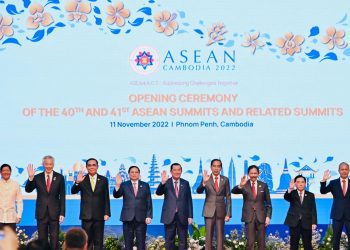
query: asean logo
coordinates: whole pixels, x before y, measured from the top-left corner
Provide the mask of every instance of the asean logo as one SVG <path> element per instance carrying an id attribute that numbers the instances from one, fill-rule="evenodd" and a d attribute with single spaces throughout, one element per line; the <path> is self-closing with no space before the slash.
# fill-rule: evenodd
<path id="1" fill-rule="evenodd" d="M 131 66 L 132 69 L 137 73 L 143 75 L 147 75 L 152 73 L 155 72 L 159 65 L 159 56 L 156 50 L 148 46 L 140 46 L 133 50 L 133 51 L 130 55 L 129 62 Z"/>

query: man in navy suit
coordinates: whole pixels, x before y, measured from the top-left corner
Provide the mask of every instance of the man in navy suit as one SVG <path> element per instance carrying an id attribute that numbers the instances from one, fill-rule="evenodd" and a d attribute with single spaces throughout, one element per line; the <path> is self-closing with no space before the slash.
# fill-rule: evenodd
<path id="1" fill-rule="evenodd" d="M 88 249 L 102 250 L 103 246 L 104 227 L 105 223 L 111 215 L 110 208 L 109 187 L 107 178 L 101 175 L 97 174 L 98 166 L 98 160 L 91 158 L 86 161 L 86 167 L 88 172 L 85 176 L 81 170 L 78 174 L 75 183 L 71 189 L 71 194 L 77 194 L 79 191 L 81 196 L 80 209 L 80 218 L 82 221 L 82 227 L 88 236 Z"/>
<path id="2" fill-rule="evenodd" d="M 315 230 L 317 226 L 317 215 L 315 198 L 314 194 L 310 192 L 305 190 L 306 183 L 306 179 L 303 175 L 298 175 L 293 179 L 291 181 L 288 189 L 284 195 L 284 199 L 291 203 L 285 220 L 285 224 L 289 226 L 290 230 L 290 250 L 298 250 L 299 248 L 300 234 L 302 237 L 303 246 L 305 250 L 312 250 L 312 230 Z"/>
<path id="3" fill-rule="evenodd" d="M 56 250 L 59 249 L 59 223 L 63 222 L 65 214 L 65 184 L 64 177 L 60 174 L 54 171 L 53 172 L 54 162 L 54 157 L 48 155 L 48 156 L 43 157 L 42 164 L 45 170 L 42 173 L 35 175 L 36 170 L 33 166 L 33 164 L 28 164 L 27 169 L 29 178 L 27 182 L 26 181 L 25 191 L 31 193 L 35 188 L 37 192 L 36 208 L 35 217 L 37 220 L 38 238 L 48 243 L 48 237 L 50 234 L 50 245 L 52 250 Z"/>
<path id="4" fill-rule="evenodd" d="M 332 220 L 333 234 L 333 249 L 336 250 L 340 249 L 340 241 L 342 230 L 345 223 L 346 233 L 349 240 L 350 238 L 350 192 L 348 191 L 349 183 L 349 163 L 343 162 L 339 164 L 338 171 L 341 177 L 331 181 L 327 186 L 326 183 L 331 177 L 330 170 L 326 170 L 320 183 L 320 193 L 325 194 L 331 192 L 333 196 L 333 203 L 330 216 Z"/>
<path id="5" fill-rule="evenodd" d="M 164 200 L 161 217 L 161 222 L 164 223 L 165 231 L 166 250 L 175 250 L 175 237 L 177 232 L 179 240 L 179 250 L 187 250 L 187 239 L 188 225 L 192 224 L 193 216 L 193 208 L 191 190 L 189 182 L 181 178 L 182 168 L 179 163 L 173 163 L 170 168 L 170 171 L 173 177 L 168 178 L 166 171 L 163 171 L 161 177 L 161 182 L 156 191 L 156 195 L 164 195 Z"/>
<path id="6" fill-rule="evenodd" d="M 122 177 L 118 174 L 116 177 L 116 186 L 113 195 L 116 198 L 123 197 L 123 204 L 120 219 L 123 223 L 123 231 L 125 246 L 125 250 L 133 250 L 133 244 L 134 236 L 136 233 L 136 245 L 138 250 L 146 250 L 146 245 L 145 247 L 147 224 L 150 224 L 153 215 L 151 194 L 149 184 L 140 180 L 140 169 L 136 166 L 131 166 L 128 171 L 130 180 L 122 183 Z"/>

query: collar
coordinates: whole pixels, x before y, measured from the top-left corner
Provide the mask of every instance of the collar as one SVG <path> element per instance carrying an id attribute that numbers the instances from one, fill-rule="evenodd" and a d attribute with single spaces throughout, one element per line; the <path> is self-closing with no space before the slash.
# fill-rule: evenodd
<path id="1" fill-rule="evenodd" d="M 172 179 L 174 186 L 176 181 L 177 181 L 178 184 L 180 184 L 180 177 L 178 180 L 175 180 L 173 177 Z"/>
<path id="2" fill-rule="evenodd" d="M 6 183 L 10 183 L 12 181 L 10 177 L 7 181 L 1 178 L 0 181 L 1 182 Z"/>
<path id="3" fill-rule="evenodd" d="M 97 174 L 93 175 L 95 176 L 88 175 L 90 179 L 92 179 L 96 180 L 97 178 Z"/>
<path id="4" fill-rule="evenodd" d="M 52 179 L 54 171 L 50 171 L 52 172 L 49 174 L 44 171 L 45 178 L 45 180 L 48 175 L 50 176 L 50 179 Z"/>

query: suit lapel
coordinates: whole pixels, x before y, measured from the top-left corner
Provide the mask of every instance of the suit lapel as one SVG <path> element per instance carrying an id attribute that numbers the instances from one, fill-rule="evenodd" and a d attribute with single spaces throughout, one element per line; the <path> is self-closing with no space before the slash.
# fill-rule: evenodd
<path id="1" fill-rule="evenodd" d="M 174 187 L 174 183 L 172 178 L 170 178 L 169 177 L 167 185 L 168 183 L 169 186 L 168 187 L 170 192 L 173 193 L 174 197 L 176 198 L 175 188 Z"/>
<path id="2" fill-rule="evenodd" d="M 252 183 L 250 179 L 249 179 L 247 183 L 247 191 L 254 201 L 254 198 L 252 190 Z"/>
<path id="3" fill-rule="evenodd" d="M 184 188 L 184 183 L 180 178 L 179 180 L 179 195 L 178 199 L 180 197 L 183 192 Z"/>
<path id="4" fill-rule="evenodd" d="M 50 193 L 56 183 L 56 176 L 57 174 L 54 170 L 53 172 L 50 186 L 50 189 L 48 193 Z"/>
<path id="5" fill-rule="evenodd" d="M 225 184 L 224 182 L 224 178 L 220 175 L 219 177 L 220 181 L 219 182 L 219 186 L 218 193 L 220 193 Z"/>
<path id="6" fill-rule="evenodd" d="M 45 175 L 45 171 L 40 175 L 38 176 L 41 183 L 42 183 L 44 189 L 48 194 L 47 189 L 46 180 Z"/>
<path id="7" fill-rule="evenodd" d="M 92 186 L 91 188 L 90 176 L 88 173 L 85 178 L 86 184 L 87 185 L 89 190 L 93 193 Z M 95 188 L 96 190 L 96 185 Z"/>
<path id="8" fill-rule="evenodd" d="M 131 180 L 129 180 L 127 184 L 128 188 L 129 186 L 130 191 L 134 196 L 135 198 L 134 190 L 133 189 L 133 185 Z"/>
<path id="9" fill-rule="evenodd" d="M 143 186 L 140 180 L 138 180 L 138 186 L 137 193 L 136 197 L 139 196 L 140 192 L 142 192 Z"/>

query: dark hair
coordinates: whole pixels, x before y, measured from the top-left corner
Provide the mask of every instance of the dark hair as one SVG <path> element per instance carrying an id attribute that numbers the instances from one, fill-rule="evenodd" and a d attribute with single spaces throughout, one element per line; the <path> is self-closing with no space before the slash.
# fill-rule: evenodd
<path id="1" fill-rule="evenodd" d="M 298 178 L 303 178 L 306 183 L 306 178 L 302 175 L 300 174 L 296 176 L 295 175 L 294 182 L 296 182 Z"/>
<path id="2" fill-rule="evenodd" d="M 259 167 L 255 165 L 250 165 L 248 168 L 247 172 L 249 173 L 251 169 L 255 169 L 254 168 L 258 171 L 259 174 Z"/>
<path id="3" fill-rule="evenodd" d="M 26 247 L 27 250 L 51 250 L 51 248 L 47 241 L 42 240 L 38 239 L 34 240 L 28 243 Z"/>
<path id="4" fill-rule="evenodd" d="M 180 166 L 180 167 L 182 171 L 182 166 L 178 163 L 173 163 L 172 165 L 171 163 L 170 170 L 171 171 L 172 171 L 174 166 Z"/>
<path id="5" fill-rule="evenodd" d="M 222 167 L 222 161 L 219 159 L 215 159 L 211 160 L 211 167 L 215 161 L 219 161 L 220 163 L 220 167 Z"/>
<path id="6" fill-rule="evenodd" d="M 86 233 L 83 229 L 79 228 L 72 228 L 68 230 L 65 235 L 65 246 L 67 249 L 72 248 L 78 249 L 82 249 L 87 243 L 88 238 Z"/>
<path id="7" fill-rule="evenodd" d="M 134 165 L 132 166 L 130 166 L 128 170 L 128 172 L 129 174 L 132 168 L 136 168 L 140 174 L 140 168 L 138 166 Z"/>
<path id="8" fill-rule="evenodd" d="M 2 172 L 3 168 L 7 167 L 11 170 L 9 171 L 12 172 L 12 169 L 10 165 L 8 164 L 2 164 L 0 168 L 0 172 Z"/>
<path id="9" fill-rule="evenodd" d="M 88 158 L 90 159 L 86 160 L 86 166 L 87 166 L 89 161 L 93 161 L 92 160 L 96 162 L 96 163 L 98 167 L 98 163 L 97 159 L 93 158 Z"/>

